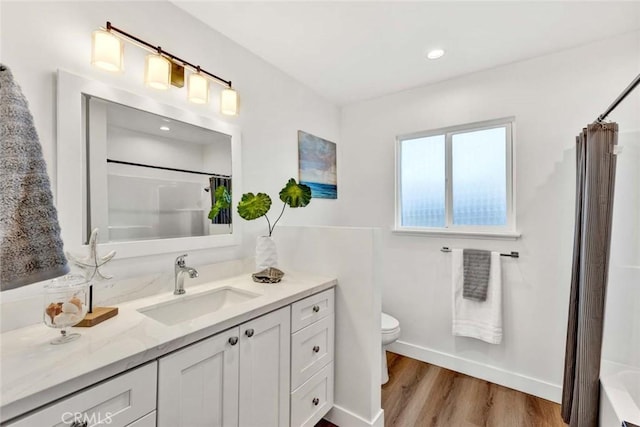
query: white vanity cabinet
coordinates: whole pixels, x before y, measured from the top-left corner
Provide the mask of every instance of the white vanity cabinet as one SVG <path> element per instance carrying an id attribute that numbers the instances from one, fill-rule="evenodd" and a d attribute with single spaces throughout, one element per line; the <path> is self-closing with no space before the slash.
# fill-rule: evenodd
<path id="1" fill-rule="evenodd" d="M 282 288 L 272 288 L 276 296 L 262 307 L 261 314 L 270 309 L 274 310 L 260 316 L 257 311 L 242 314 L 237 323 L 228 319 L 224 323 L 212 324 L 216 334 L 179 348 L 179 342 L 189 334 L 176 334 L 177 329 L 169 330 L 171 347 L 177 349 L 169 353 L 156 345 L 149 347 L 145 351 L 157 352 L 151 361 L 91 385 L 83 378 L 68 376 L 66 390 L 75 382 L 84 388 L 66 395 L 51 387 L 44 390 L 30 412 L 17 414 L 0 423 L 4 427 L 90 427 L 100 425 L 115 427 L 312 427 L 333 407 L 334 361 L 334 287 L 310 295 L 309 290 L 291 289 L 300 296 L 283 301 Z M 154 320 L 147 330 L 163 332 Z M 84 352 L 74 353 L 71 346 L 68 353 L 88 358 Z M 176 327 L 187 329 L 191 326 L 185 323 Z M 17 339 L 10 345 L 17 346 L 21 342 Z M 133 358 L 143 353 L 132 353 Z M 98 342 L 107 342 L 103 336 Z"/>
<path id="2" fill-rule="evenodd" d="M 189 346 L 159 359 L 158 382 L 158 427 L 192 427 L 196 426 L 247 427 L 264 426 L 285 427 L 289 425 L 290 307 L 287 306 Z"/>
<path id="3" fill-rule="evenodd" d="M 112 427 L 145 427 L 155 425 L 156 392 L 157 364 L 155 361 L 90 387 L 43 408 L 32 412 L 17 420 L 4 425 L 12 427 L 33 427 L 62 426 L 85 427 L 97 425 L 108 425 Z"/>
<path id="4" fill-rule="evenodd" d="M 334 357 L 334 327 L 335 321 L 334 296 L 333 288 L 293 303 L 292 308 L 292 314 L 291 387 L 291 427 L 312 427 L 333 407 L 333 395 L 334 373 L 333 363 Z"/>

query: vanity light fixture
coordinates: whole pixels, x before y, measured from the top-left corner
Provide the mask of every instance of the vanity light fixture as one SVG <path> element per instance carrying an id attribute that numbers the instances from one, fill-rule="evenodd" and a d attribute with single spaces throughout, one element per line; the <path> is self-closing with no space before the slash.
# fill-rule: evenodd
<path id="1" fill-rule="evenodd" d="M 168 126 L 164 126 L 164 125 L 160 127 L 160 130 L 165 131 L 170 131 L 170 128 Z"/>
<path id="2" fill-rule="evenodd" d="M 230 80 L 226 80 L 206 71 L 199 66 L 195 65 L 141 39 L 113 26 L 108 20 L 105 27 L 93 32 L 92 37 L 92 65 L 110 71 L 123 71 L 123 41 L 129 42 L 150 52 L 145 61 L 145 84 L 150 87 L 165 90 L 171 85 L 178 87 L 184 87 L 184 72 L 185 68 L 192 71 L 188 78 L 187 97 L 190 102 L 205 104 L 209 102 L 209 81 L 214 81 L 224 87 L 220 94 L 220 110 L 222 114 L 231 115 L 238 115 L 238 94 L 233 88 Z"/>
<path id="3" fill-rule="evenodd" d="M 118 72 L 123 70 L 123 41 L 108 31 L 100 29 L 93 32 L 92 35 L 92 52 L 91 61 L 92 65 L 111 72 Z"/>
<path id="4" fill-rule="evenodd" d="M 171 62 L 165 57 L 161 55 L 161 49 L 158 47 L 158 53 L 147 55 L 145 61 L 145 84 L 150 87 L 161 90 L 167 90 L 171 84 Z"/>
<path id="5" fill-rule="evenodd" d="M 209 80 L 203 76 L 200 72 L 200 67 L 196 67 L 198 68 L 197 73 L 190 74 L 188 81 L 188 97 L 189 101 L 199 104 L 204 104 L 208 103 L 209 93 Z"/>
<path id="6" fill-rule="evenodd" d="M 238 115 L 238 99 L 237 92 L 231 88 L 226 88 L 221 93 L 221 112 L 226 115 Z"/>

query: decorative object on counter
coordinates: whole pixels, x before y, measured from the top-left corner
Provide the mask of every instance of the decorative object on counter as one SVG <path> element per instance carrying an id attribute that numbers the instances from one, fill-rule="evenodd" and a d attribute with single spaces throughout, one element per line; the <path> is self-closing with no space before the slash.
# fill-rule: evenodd
<path id="1" fill-rule="evenodd" d="M 260 271 L 252 274 L 252 277 L 255 282 L 262 283 L 277 283 L 281 281 L 283 276 L 284 276 L 284 272 L 276 268 L 270 267 Z"/>
<path id="2" fill-rule="evenodd" d="M 293 208 L 305 207 L 310 203 L 312 196 L 310 186 L 298 183 L 292 177 L 279 192 L 280 200 L 284 203 L 279 216 L 272 225 L 267 215 L 272 203 L 271 199 L 266 193 L 244 193 L 236 208 L 239 214 L 244 220 L 253 220 L 264 216 L 268 225 L 268 236 L 259 236 L 257 239 L 256 250 L 256 266 L 259 271 L 271 267 L 277 267 L 277 253 L 275 244 L 271 238 L 274 229 L 284 212 L 286 206 Z"/>
<path id="3" fill-rule="evenodd" d="M 324 139 L 299 130 L 298 135 L 299 171 L 299 177 L 300 183 L 308 185 L 311 189 L 313 198 L 337 199 L 337 185 L 336 144 Z"/>
<path id="4" fill-rule="evenodd" d="M 113 251 L 102 257 L 98 257 L 97 250 L 97 245 L 99 230 L 98 228 L 94 228 L 90 236 L 88 244 L 89 252 L 86 256 L 82 257 L 73 255 L 68 252 L 66 252 L 67 257 L 77 266 L 81 269 L 85 271 L 85 275 L 89 281 L 97 277 L 99 281 L 101 279 L 107 280 L 112 278 L 112 276 L 106 275 L 101 272 L 100 268 L 113 259 L 117 252 Z"/>
<path id="5" fill-rule="evenodd" d="M 77 326 L 82 327 L 92 327 L 118 314 L 118 307 L 93 307 L 93 282 L 111 279 L 113 277 L 103 273 L 100 268 L 110 261 L 115 257 L 116 252 L 112 251 L 100 258 L 97 253 L 97 245 L 99 229 L 95 228 L 92 232 L 89 239 L 89 253 L 83 257 L 73 255 L 67 252 L 66 254 L 69 260 L 75 265 L 84 271 L 86 281 L 89 283 L 89 293 L 88 312 L 85 317 Z"/>
<path id="6" fill-rule="evenodd" d="M 258 236 L 256 239 L 255 260 L 257 269 L 259 270 L 277 266 L 278 257 L 277 254 L 277 248 L 273 239 L 269 236 Z"/>
<path id="7" fill-rule="evenodd" d="M 29 110 L 27 101 L 8 67 L 0 63 L 0 147 L 0 228 L 0 290 L 3 291 L 54 278 L 69 273 L 69 268 L 64 254 L 57 213 L 54 204 L 46 165 L 32 115 Z"/>
<path id="8" fill-rule="evenodd" d="M 68 328 L 77 324 L 82 321 L 88 311 L 87 296 L 88 282 L 84 276 L 70 274 L 51 280 L 44 288 L 45 297 L 44 304 L 43 322 L 49 327 L 60 329 L 61 336 L 49 342 L 52 344 L 63 344 L 74 340 L 80 337 L 80 333 L 67 333 Z"/>
<path id="9" fill-rule="evenodd" d="M 209 81 L 213 81 L 224 87 L 220 94 L 220 113 L 227 115 L 238 115 L 238 94 L 232 87 L 232 81 L 223 79 L 199 67 L 164 50 L 159 46 L 153 45 L 114 26 L 108 20 L 105 27 L 93 32 L 92 37 L 92 49 L 91 64 L 106 71 L 123 72 L 123 39 L 151 53 L 146 56 L 144 81 L 147 86 L 157 89 L 166 90 L 172 85 L 179 88 L 184 87 L 185 73 L 185 67 L 192 72 L 188 77 L 187 97 L 190 102 L 206 105 L 209 101 Z"/>

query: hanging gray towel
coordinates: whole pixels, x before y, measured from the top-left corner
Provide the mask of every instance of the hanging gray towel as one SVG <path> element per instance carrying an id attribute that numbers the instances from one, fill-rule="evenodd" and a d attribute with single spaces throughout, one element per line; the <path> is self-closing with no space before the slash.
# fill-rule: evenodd
<path id="1" fill-rule="evenodd" d="M 4 291 L 66 274 L 69 270 L 65 256 L 48 176 L 39 140 L 27 102 L 19 86 L 13 79 L 11 71 L 0 63 L 0 278 L 0 290 Z"/>
<path id="2" fill-rule="evenodd" d="M 486 250 L 464 249 L 463 252 L 463 298 L 476 301 L 482 302 L 486 300 L 489 281 L 491 262 L 491 252 Z"/>

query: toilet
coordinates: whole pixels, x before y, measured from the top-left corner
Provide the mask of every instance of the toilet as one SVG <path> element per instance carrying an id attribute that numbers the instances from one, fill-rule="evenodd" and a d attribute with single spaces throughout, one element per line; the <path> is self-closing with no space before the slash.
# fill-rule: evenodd
<path id="1" fill-rule="evenodd" d="M 398 320 L 391 316 L 385 313 L 381 313 L 381 335 L 382 345 L 381 360 L 382 364 L 381 377 L 381 384 L 387 383 L 389 379 L 386 356 L 385 346 L 391 344 L 399 338 L 400 334 L 400 325 Z"/>

